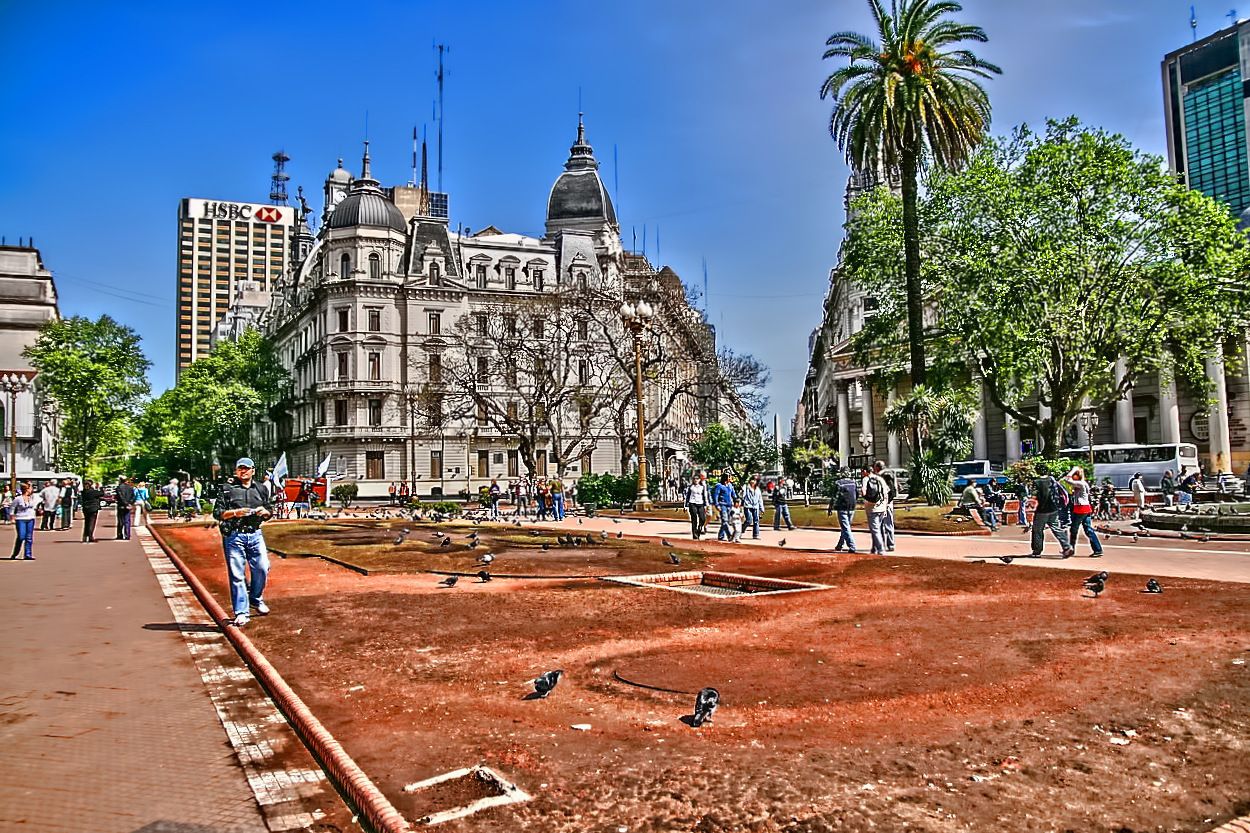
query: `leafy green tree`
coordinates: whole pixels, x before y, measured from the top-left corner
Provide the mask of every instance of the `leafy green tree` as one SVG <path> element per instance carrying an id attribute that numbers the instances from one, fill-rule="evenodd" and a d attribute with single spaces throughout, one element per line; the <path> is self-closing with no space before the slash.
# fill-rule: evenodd
<path id="1" fill-rule="evenodd" d="M 812 477 L 826 468 L 827 463 L 837 456 L 836 452 L 825 443 L 817 441 L 800 447 L 796 447 L 792 453 L 791 458 L 793 464 L 792 473 L 798 476 L 804 484 L 804 500 L 806 506 L 810 503 L 809 486 Z"/>
<path id="2" fill-rule="evenodd" d="M 1158 158 L 1135 151 L 1124 138 L 1071 120 L 1050 123 L 1044 137 L 1021 128 L 1009 139 L 985 144 L 961 173 L 934 173 L 921 208 L 927 271 L 937 309 L 935 365 L 959 366 L 984 383 L 988 397 L 1017 423 L 1033 427 L 1049 452 L 1057 451 L 1064 431 L 1084 408 L 1103 408 L 1118 399 L 1144 374 L 1181 375 L 1196 391 L 1207 389 L 1204 360 L 1246 322 L 1250 302 L 1244 277 L 1250 269 L 1250 250 L 1227 207 L 1179 183 Z M 876 322 L 855 337 L 860 357 L 886 355 L 905 313 L 890 295 L 901 291 L 898 269 L 900 243 L 892 227 L 899 200 L 880 190 L 859 201 L 844 251 L 848 274 L 882 299 Z M 1040 414 L 1024 404 L 1033 396 L 1046 408 Z"/>
<path id="3" fill-rule="evenodd" d="M 143 449 L 148 459 L 161 461 L 168 470 L 185 470 L 207 473 L 215 459 L 227 471 L 239 456 L 267 457 L 276 451 L 263 439 L 265 432 L 255 430 L 260 422 L 282 416 L 277 406 L 289 382 L 289 377 L 276 357 L 271 343 L 256 331 L 248 329 L 238 342 L 223 341 L 217 344 L 211 353 L 197 360 L 183 370 L 176 385 L 149 404 L 143 419 Z"/>
<path id="4" fill-rule="evenodd" d="M 140 337 L 131 329 L 104 315 L 94 321 L 80 316 L 50 321 L 43 325 L 35 342 L 22 352 L 39 374 L 36 381 L 56 402 L 63 419 L 57 466 L 67 470 L 99 475 L 103 468 L 101 457 L 114 457 L 124 453 L 132 437 L 131 423 L 142 399 L 149 390 L 146 374 L 150 364 L 140 348 Z"/>
<path id="5" fill-rule="evenodd" d="M 905 0 L 891 3 L 891 14 L 887 14 L 881 0 L 868 0 L 877 30 L 875 38 L 847 30 L 830 36 L 824 58 L 846 58 L 850 63 L 827 77 L 820 94 L 835 101 L 829 130 L 855 170 L 876 177 L 898 178 L 902 193 L 902 217 L 911 380 L 918 385 L 926 381 L 920 229 L 917 207 L 920 174 L 931 164 L 952 170 L 964 162 L 983 137 L 991 118 L 988 96 L 976 79 L 1002 73 L 999 68 L 978 58 L 962 44 L 966 41 L 986 42 L 987 38 L 982 28 L 952 21 L 947 16 L 963 8 L 951 0 Z"/>
<path id="6" fill-rule="evenodd" d="M 711 472 L 733 469 L 738 476 L 751 472 L 768 470 L 777 464 L 777 454 L 774 442 L 759 426 L 750 426 L 738 429 L 730 428 L 719 423 L 712 423 L 705 428 L 702 436 L 689 446 L 691 459 Z"/>

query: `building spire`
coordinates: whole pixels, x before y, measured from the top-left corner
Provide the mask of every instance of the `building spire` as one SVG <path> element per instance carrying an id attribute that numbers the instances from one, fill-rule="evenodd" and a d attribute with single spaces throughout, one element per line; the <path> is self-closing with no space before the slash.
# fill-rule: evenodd
<path id="1" fill-rule="evenodd" d="M 372 179 L 370 169 L 369 140 L 364 140 L 364 152 L 362 162 L 362 179 L 367 180 Z"/>
<path id="2" fill-rule="evenodd" d="M 577 140 L 570 149 L 570 156 L 565 165 L 566 170 L 571 171 L 575 170 L 598 169 L 598 164 L 593 155 L 593 149 L 586 141 L 583 114 L 579 112 L 579 118 Z"/>

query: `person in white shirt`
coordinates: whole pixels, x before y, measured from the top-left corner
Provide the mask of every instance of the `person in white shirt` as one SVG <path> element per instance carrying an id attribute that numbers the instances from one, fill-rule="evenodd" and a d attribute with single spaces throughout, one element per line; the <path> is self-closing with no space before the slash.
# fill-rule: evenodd
<path id="1" fill-rule="evenodd" d="M 707 506 L 711 501 L 710 491 L 706 484 L 706 475 L 701 472 L 695 474 L 693 482 L 687 487 L 684 499 L 685 506 L 690 516 L 693 540 L 699 540 L 705 529 L 707 518 L 706 514 Z"/>
<path id="2" fill-rule="evenodd" d="M 881 475 L 874 471 L 864 469 L 860 492 L 865 505 L 865 510 L 869 525 L 872 554 L 884 554 L 887 549 L 884 533 L 884 525 L 887 513 L 891 505 L 889 486 Z"/>
<path id="3" fill-rule="evenodd" d="M 1130 479 L 1129 486 L 1138 509 L 1139 517 L 1141 513 L 1145 511 L 1146 507 L 1147 488 L 1142 474 L 1138 472 Z"/>
<path id="4" fill-rule="evenodd" d="M 40 530 L 51 530 L 55 528 L 61 491 L 53 480 L 49 480 L 44 488 L 39 492 L 39 501 L 42 518 Z"/>

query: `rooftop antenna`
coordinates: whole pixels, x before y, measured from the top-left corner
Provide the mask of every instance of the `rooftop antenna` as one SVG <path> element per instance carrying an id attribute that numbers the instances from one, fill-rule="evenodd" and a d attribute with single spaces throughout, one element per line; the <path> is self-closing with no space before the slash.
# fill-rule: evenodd
<path id="1" fill-rule="evenodd" d="M 285 163 L 289 161 L 290 157 L 280 150 L 271 156 L 275 164 L 271 182 L 270 200 L 272 205 L 288 205 L 288 198 L 286 184 L 290 177 L 285 172 Z"/>
<path id="2" fill-rule="evenodd" d="M 1196 34 L 1197 22 L 1195 9 L 1194 5 L 1191 5 L 1191 17 L 1190 22 L 1193 41 L 1196 41 Z"/>
<path id="3" fill-rule="evenodd" d="M 619 193 L 619 171 L 617 161 L 617 146 L 614 142 L 613 153 L 614 184 L 615 207 L 618 219 L 621 215 Z"/>
<path id="4" fill-rule="evenodd" d="M 655 246 L 656 260 L 657 264 L 661 262 L 660 245 L 660 228 L 658 224 L 655 235 Z"/>
<path id="5" fill-rule="evenodd" d="M 412 176 L 409 183 L 410 186 L 416 186 L 418 182 L 417 177 L 417 146 L 418 134 L 417 127 L 414 125 L 412 133 Z"/>
<path id="6" fill-rule="evenodd" d="M 708 270 L 706 257 L 702 257 L 702 261 L 704 284 L 704 312 L 706 313 L 708 309 Z"/>
<path id="7" fill-rule="evenodd" d="M 437 136 L 438 142 L 438 181 L 438 192 L 443 193 L 442 175 L 443 171 L 443 142 L 444 120 L 445 113 L 444 108 L 444 82 L 445 74 L 443 64 L 443 53 L 449 51 L 449 47 L 442 44 L 435 44 L 439 55 L 439 61 L 437 77 L 438 87 L 438 103 L 437 114 L 438 132 Z"/>
<path id="8" fill-rule="evenodd" d="M 1236 9 L 1231 9 L 1227 15 L 1230 19 L 1230 25 L 1236 25 L 1238 19 Z"/>

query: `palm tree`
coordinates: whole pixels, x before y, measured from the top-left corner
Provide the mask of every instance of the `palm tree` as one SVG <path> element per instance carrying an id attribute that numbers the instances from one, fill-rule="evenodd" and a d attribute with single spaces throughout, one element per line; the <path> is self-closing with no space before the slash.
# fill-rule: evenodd
<path id="1" fill-rule="evenodd" d="M 878 31 L 878 40 L 849 30 L 830 36 L 824 58 L 846 57 L 850 64 L 827 77 L 820 94 L 835 101 L 829 129 L 854 169 L 881 179 L 894 176 L 901 182 L 911 379 L 915 385 L 925 381 L 923 301 L 920 283 L 920 253 L 917 204 L 919 174 L 930 164 L 953 169 L 962 163 L 984 136 L 990 117 L 989 97 L 975 78 L 989 78 L 1002 70 L 962 48 L 952 48 L 964 41 L 987 41 L 983 29 L 945 19 L 947 15 L 963 10 L 955 0 L 903 0 L 902 8 L 893 0 L 888 16 L 880 0 L 868 0 Z"/>

